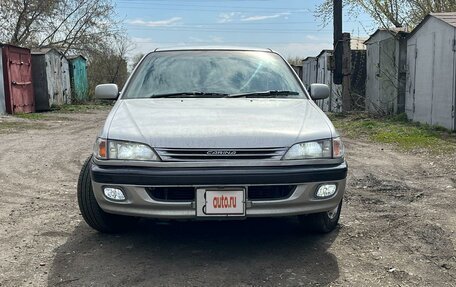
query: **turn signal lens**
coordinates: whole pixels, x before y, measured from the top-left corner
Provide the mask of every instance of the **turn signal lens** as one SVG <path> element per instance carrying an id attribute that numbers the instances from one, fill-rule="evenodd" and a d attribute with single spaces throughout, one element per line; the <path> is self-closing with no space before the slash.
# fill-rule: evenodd
<path id="1" fill-rule="evenodd" d="M 340 138 L 341 137 L 338 137 L 333 139 L 333 158 L 339 158 L 344 157 L 344 146 Z"/>
<path id="2" fill-rule="evenodd" d="M 94 150 L 94 154 L 96 158 L 101 159 L 107 159 L 107 141 L 104 139 L 98 138 L 95 144 Z"/>
<path id="3" fill-rule="evenodd" d="M 107 154 L 106 141 L 101 141 L 99 144 L 99 156 L 103 158 L 106 158 L 107 156 Z"/>

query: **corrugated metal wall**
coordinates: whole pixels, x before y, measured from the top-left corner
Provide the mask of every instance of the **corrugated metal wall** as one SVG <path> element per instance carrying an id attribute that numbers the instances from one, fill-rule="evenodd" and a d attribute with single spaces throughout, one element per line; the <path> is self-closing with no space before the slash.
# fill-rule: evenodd
<path id="1" fill-rule="evenodd" d="M 454 36 L 453 61 L 453 67 L 454 65 L 453 72 L 453 104 L 452 108 L 453 126 L 453 130 L 456 130 L 456 28 L 454 32 Z"/>
<path id="2" fill-rule="evenodd" d="M 366 57 L 367 53 L 366 50 L 352 50 L 351 54 L 351 59 L 352 63 L 351 68 L 351 104 L 352 110 L 365 110 L 366 84 Z"/>
<path id="3" fill-rule="evenodd" d="M 62 96 L 63 104 L 71 104 L 71 89 L 70 74 L 70 70 L 69 61 L 64 57 L 60 57 L 61 80 L 62 84 Z"/>
<path id="4" fill-rule="evenodd" d="M 366 111 L 373 113 L 377 113 L 377 108 L 379 105 L 379 83 L 378 78 L 379 72 L 378 74 L 379 58 L 379 42 L 375 39 L 371 39 L 372 41 L 367 44 L 367 66 L 366 89 Z"/>
<path id="5" fill-rule="evenodd" d="M 302 66 L 296 65 L 291 65 L 291 66 L 297 75 L 299 79 L 302 79 Z"/>
<path id="6" fill-rule="evenodd" d="M 50 105 L 49 98 L 44 95 L 48 95 L 48 88 L 46 72 L 46 63 L 44 55 L 34 55 L 32 58 L 32 62 L 33 66 L 32 70 L 33 84 L 35 96 L 36 110 L 39 111 L 44 111 L 49 110 Z"/>
<path id="7" fill-rule="evenodd" d="M 3 57 L 1 51 L 0 52 L 0 114 L 4 114 L 6 113 L 5 96 L 4 82 L 3 75 Z"/>
<path id="8" fill-rule="evenodd" d="M 388 31 L 383 31 L 383 33 L 374 38 L 369 41 L 368 48 L 368 65 L 366 89 L 366 110 L 372 113 L 383 115 L 395 114 L 397 110 L 398 80 L 398 67 L 399 47 L 398 42 Z"/>
<path id="9" fill-rule="evenodd" d="M 317 82 L 317 59 L 313 57 L 310 57 L 304 60 L 303 61 L 303 82 L 306 88 L 309 89 L 310 85 Z"/>
<path id="10" fill-rule="evenodd" d="M 3 57 L 3 63 L 5 94 L 6 111 L 11 114 L 18 113 L 29 113 L 35 111 L 35 107 L 32 82 L 31 61 L 31 55 L 29 49 L 22 48 L 9 45 L 5 45 L 2 49 Z"/>
<path id="11" fill-rule="evenodd" d="M 330 66 L 333 50 L 324 50 L 316 57 L 309 57 L 303 60 L 303 83 L 307 88 L 314 83 L 320 83 L 328 85 L 330 89 L 330 97 L 323 100 L 317 100 L 316 103 L 323 111 L 338 112 L 342 112 L 342 85 L 337 85 L 333 83 L 333 72 Z M 366 50 L 351 50 L 351 94 L 352 108 L 355 110 L 364 110 L 365 102 L 366 78 Z"/>
<path id="12" fill-rule="evenodd" d="M 317 58 L 317 83 L 322 83 L 328 85 L 330 88 L 330 96 L 328 99 L 322 100 L 316 102 L 323 111 L 340 112 L 342 111 L 342 86 L 340 85 L 333 84 L 333 74 L 331 70 L 329 65 L 330 61 L 330 57 L 332 56 L 332 51 L 324 50 Z"/>
<path id="13" fill-rule="evenodd" d="M 87 66 L 87 62 L 83 57 L 79 56 L 69 60 L 70 68 L 70 77 L 72 94 L 75 101 L 79 102 L 83 102 L 88 100 L 88 87 Z"/>
<path id="14" fill-rule="evenodd" d="M 54 50 L 52 50 L 45 54 L 46 68 L 46 73 L 48 88 L 48 96 L 50 107 L 55 106 L 66 104 L 68 100 L 68 93 L 70 85 L 69 80 L 69 74 L 68 63 L 66 59 L 61 54 Z"/>
<path id="15" fill-rule="evenodd" d="M 61 53 L 54 49 L 43 52 L 36 52 L 32 55 L 33 63 L 35 96 L 37 104 L 37 110 L 42 111 L 48 110 L 52 107 L 71 103 L 71 93 L 70 74 L 68 61 Z"/>
<path id="16" fill-rule="evenodd" d="M 456 36 L 456 28 L 449 25 L 435 18 L 431 17 L 428 21 L 421 26 L 408 40 L 407 45 L 407 69 L 408 67 L 406 90 L 406 112 L 409 118 L 415 121 L 441 126 L 452 130 L 456 129 L 454 112 L 456 99 L 455 100 L 456 56 L 455 46 Z"/>

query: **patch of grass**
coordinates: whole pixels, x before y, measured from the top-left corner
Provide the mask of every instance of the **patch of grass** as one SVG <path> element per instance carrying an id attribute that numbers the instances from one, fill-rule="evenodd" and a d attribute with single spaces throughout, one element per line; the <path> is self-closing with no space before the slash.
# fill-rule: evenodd
<path id="1" fill-rule="evenodd" d="M 112 108 L 112 104 L 111 103 L 105 104 L 107 103 L 94 103 L 90 104 L 78 104 L 64 105 L 57 107 L 53 108 L 52 111 L 60 113 L 87 113 L 92 111 L 101 110 L 108 110 Z"/>
<path id="2" fill-rule="evenodd" d="M 456 133 L 452 133 L 441 127 L 437 127 L 411 122 L 403 114 L 399 115 L 381 118 L 371 117 L 364 113 L 358 113 L 354 114 L 331 114 L 329 115 L 334 125 L 344 135 L 350 138 L 356 139 L 358 138 L 371 140 L 376 142 L 393 144 L 404 150 L 409 150 L 424 149 L 435 152 L 449 151 L 452 152 L 456 151 Z"/>
<path id="3" fill-rule="evenodd" d="M 15 117 L 23 119 L 32 120 L 39 121 L 37 120 L 54 121 L 70 121 L 71 119 L 67 117 L 64 117 L 55 115 L 48 113 L 20 113 L 14 115 Z"/>
<path id="4" fill-rule="evenodd" d="M 17 132 L 25 130 L 38 129 L 42 129 L 46 127 L 46 125 L 42 123 L 24 122 L 0 122 L 0 134 Z"/>
<path id="5" fill-rule="evenodd" d="M 44 114 L 40 113 L 17 113 L 19 114 L 15 114 L 14 116 L 19 118 L 33 120 L 44 120 L 48 119 L 48 116 Z"/>
<path id="6" fill-rule="evenodd" d="M 18 113 L 14 115 L 15 117 L 28 120 L 39 120 L 62 121 L 68 121 L 72 118 L 55 115 L 57 114 L 80 113 L 89 113 L 93 111 L 102 110 L 108 110 L 112 108 L 112 103 L 103 103 L 95 102 L 88 104 L 78 104 L 64 105 L 52 108 L 50 112 L 38 113 Z"/>

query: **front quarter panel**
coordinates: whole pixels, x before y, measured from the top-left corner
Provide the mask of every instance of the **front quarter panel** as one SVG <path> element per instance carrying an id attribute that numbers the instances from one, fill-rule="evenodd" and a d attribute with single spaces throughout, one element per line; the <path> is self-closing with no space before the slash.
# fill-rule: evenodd
<path id="1" fill-rule="evenodd" d="M 109 129 L 111 125 L 113 119 L 120 105 L 122 105 L 122 100 L 118 100 L 113 107 L 107 117 L 104 124 L 98 134 L 98 137 L 101 138 L 108 138 L 109 133 Z"/>
<path id="2" fill-rule="evenodd" d="M 305 107 L 301 114 L 302 118 L 302 122 L 301 129 L 294 143 L 310 141 L 330 138 L 337 134 L 331 122 L 328 118 L 325 113 L 320 110 L 312 100 L 307 100 Z"/>
<path id="3" fill-rule="evenodd" d="M 330 129 L 332 137 L 335 138 L 335 137 L 339 137 L 339 133 L 338 132 L 335 128 L 333 124 L 326 114 L 317 106 L 315 102 L 311 101 L 313 107 L 317 110 L 318 110 L 321 115 L 321 117 L 325 122 L 329 129 Z"/>

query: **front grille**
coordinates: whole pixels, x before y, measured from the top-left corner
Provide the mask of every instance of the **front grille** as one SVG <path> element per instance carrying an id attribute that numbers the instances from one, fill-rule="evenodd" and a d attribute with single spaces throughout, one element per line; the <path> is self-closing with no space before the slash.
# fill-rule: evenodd
<path id="1" fill-rule="evenodd" d="M 158 201 L 193 201 L 195 198 L 195 187 L 147 187 L 146 190 L 151 198 Z"/>
<path id="2" fill-rule="evenodd" d="M 286 148 L 266 148 L 244 149 L 192 149 L 170 148 L 156 148 L 157 153 L 163 161 L 202 161 L 225 160 L 250 160 L 254 159 L 263 160 L 280 160 L 286 151 Z"/>
<path id="3" fill-rule="evenodd" d="M 278 185 L 274 186 L 250 186 L 248 189 L 248 199 L 253 201 L 268 200 L 276 200 L 285 199 L 291 196 L 294 191 L 296 187 L 295 185 Z"/>
<path id="4" fill-rule="evenodd" d="M 194 187 L 147 187 L 146 190 L 150 197 L 157 201 L 176 202 L 190 202 L 195 200 L 196 188 Z M 296 185 L 273 185 L 269 186 L 249 186 L 247 189 L 247 199 L 254 201 L 260 201 L 277 200 L 289 198 L 296 188 Z"/>

